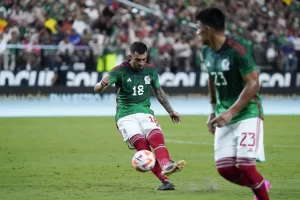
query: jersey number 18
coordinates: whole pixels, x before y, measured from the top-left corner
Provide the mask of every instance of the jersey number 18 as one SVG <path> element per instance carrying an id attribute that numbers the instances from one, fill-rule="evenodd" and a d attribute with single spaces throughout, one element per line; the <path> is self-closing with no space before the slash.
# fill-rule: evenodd
<path id="1" fill-rule="evenodd" d="M 139 95 L 143 95 L 144 91 L 144 86 L 142 85 L 137 85 L 139 86 L 134 86 L 133 89 L 133 94 L 131 95 L 135 96 Z"/>

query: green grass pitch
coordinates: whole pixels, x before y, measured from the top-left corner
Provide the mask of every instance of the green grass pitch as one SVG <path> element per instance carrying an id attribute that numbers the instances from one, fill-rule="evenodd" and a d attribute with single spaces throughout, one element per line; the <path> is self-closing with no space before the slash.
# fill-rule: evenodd
<path id="1" fill-rule="evenodd" d="M 219 176 L 215 168 L 213 157 L 213 137 L 208 132 L 205 125 L 206 117 L 202 116 L 183 116 L 181 124 L 174 125 L 168 117 L 157 117 L 162 126 L 172 159 L 177 160 L 182 159 L 186 160 L 187 164 L 183 171 L 170 177 L 172 181 L 176 186 L 176 191 L 157 191 L 153 190 L 161 183 L 150 172 L 142 173 L 135 171 L 130 164 L 134 151 L 129 150 L 116 129 L 114 117 L 52 118 L 0 118 L 0 200 L 48 200 L 52 199 L 71 200 L 133 199 L 196 200 L 252 200 L 253 196 L 249 189 L 228 183 Z M 267 162 L 263 164 L 258 164 L 258 168 L 266 178 L 271 181 L 272 187 L 270 194 L 272 200 L 300 200 L 300 144 L 299 129 L 300 116 L 265 116 L 265 145 Z"/>

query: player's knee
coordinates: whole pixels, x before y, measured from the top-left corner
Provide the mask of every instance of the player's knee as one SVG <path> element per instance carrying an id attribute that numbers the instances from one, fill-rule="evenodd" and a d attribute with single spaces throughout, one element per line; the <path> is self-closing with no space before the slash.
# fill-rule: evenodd
<path id="1" fill-rule="evenodd" d="M 129 139 L 130 144 L 138 151 L 143 150 L 149 150 L 149 151 L 151 150 L 147 141 L 144 137 L 144 136 L 140 134 L 137 134 L 133 136 Z"/>
<path id="2" fill-rule="evenodd" d="M 256 172 L 256 166 L 252 166 L 254 165 L 250 166 L 240 166 L 238 167 L 241 173 L 246 174 L 250 174 L 254 172 L 255 170 Z"/>
<path id="3" fill-rule="evenodd" d="M 236 162 L 234 157 L 226 157 L 228 158 L 223 158 L 216 161 L 216 167 L 219 174 L 225 178 L 227 178 L 230 173 L 232 172 L 232 168 L 236 166 L 235 165 Z"/>
<path id="4" fill-rule="evenodd" d="M 157 129 L 153 130 L 148 134 L 148 135 L 147 139 L 151 147 L 154 149 L 158 147 L 163 146 L 165 145 L 164 140 L 163 134 L 162 134 L 161 130 Z"/>
<path id="5" fill-rule="evenodd" d="M 254 171 L 256 171 L 256 159 L 252 158 L 237 158 L 237 165 L 239 166 L 239 170 L 244 174 L 249 174 L 250 172 L 250 174 Z"/>
<path id="6" fill-rule="evenodd" d="M 232 167 L 226 167 L 222 168 L 217 168 L 218 173 L 223 177 L 226 178 L 231 171 L 230 168 Z"/>
<path id="7" fill-rule="evenodd" d="M 255 166 L 256 164 L 256 159 L 254 158 L 239 157 L 235 160 L 237 161 L 237 165 L 241 168 L 247 168 L 247 166 Z"/>

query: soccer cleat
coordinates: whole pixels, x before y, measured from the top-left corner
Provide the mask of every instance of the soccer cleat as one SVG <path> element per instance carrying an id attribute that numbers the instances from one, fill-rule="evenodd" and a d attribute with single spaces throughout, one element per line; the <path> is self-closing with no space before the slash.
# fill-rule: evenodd
<path id="1" fill-rule="evenodd" d="M 174 173 L 181 171 L 184 167 L 186 162 L 183 160 L 180 161 L 176 163 L 175 163 L 172 161 L 171 161 L 164 166 L 161 173 L 164 176 L 169 176 Z"/>
<path id="2" fill-rule="evenodd" d="M 161 191 L 166 190 L 175 190 L 175 185 L 168 181 L 162 181 L 162 185 L 161 185 L 155 189 L 158 190 L 163 190 Z"/>
<path id="3" fill-rule="evenodd" d="M 268 192 L 269 192 L 269 191 L 271 187 L 271 185 L 269 181 L 267 180 L 265 180 L 265 186 Z M 254 200 L 260 200 L 255 196 L 254 196 Z"/>

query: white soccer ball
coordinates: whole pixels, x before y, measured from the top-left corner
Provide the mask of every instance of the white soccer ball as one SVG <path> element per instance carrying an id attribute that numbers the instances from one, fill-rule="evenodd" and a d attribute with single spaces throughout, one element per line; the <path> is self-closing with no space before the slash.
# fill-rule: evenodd
<path id="1" fill-rule="evenodd" d="M 142 150 L 135 153 L 132 159 L 132 164 L 135 169 L 140 172 L 145 172 L 150 170 L 154 167 L 156 160 L 154 154 L 150 151 L 146 150 Z"/>

